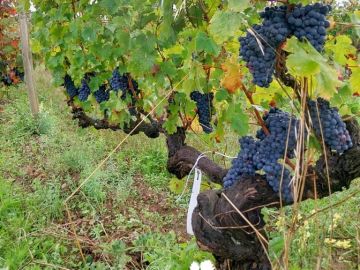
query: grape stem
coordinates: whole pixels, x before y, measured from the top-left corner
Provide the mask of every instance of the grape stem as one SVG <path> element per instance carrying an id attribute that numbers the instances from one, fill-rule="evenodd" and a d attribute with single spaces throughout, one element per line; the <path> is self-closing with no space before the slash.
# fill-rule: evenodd
<path id="1" fill-rule="evenodd" d="M 262 128 L 264 132 L 267 136 L 271 134 L 270 133 L 263 120 L 258 110 L 253 106 L 253 109 L 258 123 Z M 255 104 L 252 97 L 252 93 L 248 91 L 244 85 L 242 83 L 241 88 L 244 92 L 247 98 L 252 105 L 256 105 Z"/>

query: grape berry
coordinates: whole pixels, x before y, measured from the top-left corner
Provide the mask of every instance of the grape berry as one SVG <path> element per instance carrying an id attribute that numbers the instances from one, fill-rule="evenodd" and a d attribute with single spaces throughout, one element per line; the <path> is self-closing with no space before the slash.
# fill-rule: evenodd
<path id="1" fill-rule="evenodd" d="M 88 86 L 88 82 L 87 78 L 83 78 L 81 82 L 81 85 L 79 89 L 79 93 L 78 97 L 80 101 L 86 101 L 88 97 L 89 96 L 91 91 L 90 92 L 90 87 Z"/>
<path id="2" fill-rule="evenodd" d="M 317 51 L 322 51 L 325 41 L 326 34 L 326 30 L 331 24 L 326 20 L 326 16 L 330 10 L 330 6 L 323 5 L 319 3 L 315 3 L 317 4 L 304 6 L 297 5 L 289 16 L 288 21 L 290 28 L 295 36 L 300 40 L 304 40 L 307 39 Z"/>

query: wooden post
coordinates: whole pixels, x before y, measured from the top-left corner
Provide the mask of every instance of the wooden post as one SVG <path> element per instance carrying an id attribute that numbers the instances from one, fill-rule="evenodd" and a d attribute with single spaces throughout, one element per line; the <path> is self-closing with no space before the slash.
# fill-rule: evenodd
<path id="1" fill-rule="evenodd" d="M 35 118 L 39 111 L 39 106 L 38 97 L 35 89 L 33 77 L 33 64 L 30 46 L 28 25 L 26 13 L 22 11 L 19 15 L 20 23 L 20 34 L 21 38 L 22 56 L 25 76 L 25 80 L 28 92 L 31 110 L 32 114 Z"/>

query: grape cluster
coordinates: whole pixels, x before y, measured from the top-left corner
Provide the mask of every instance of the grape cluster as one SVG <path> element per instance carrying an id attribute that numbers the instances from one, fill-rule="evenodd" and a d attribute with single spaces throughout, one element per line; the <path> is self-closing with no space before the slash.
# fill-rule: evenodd
<path id="1" fill-rule="evenodd" d="M 106 86 L 106 85 L 101 85 L 98 90 L 94 92 L 94 95 L 97 102 L 100 103 L 104 101 L 110 100 L 109 99 L 109 91 L 107 91 Z"/>
<path id="2" fill-rule="evenodd" d="M 232 186 L 237 180 L 243 176 L 251 176 L 255 175 L 256 169 L 253 158 L 257 151 L 259 146 L 259 142 L 255 141 L 253 137 L 247 136 L 239 139 L 241 150 L 236 158 L 232 162 L 232 166 L 227 173 L 227 174 L 223 179 L 223 186 L 226 188 Z"/>
<path id="3" fill-rule="evenodd" d="M 211 122 L 212 108 L 213 93 L 207 93 L 203 94 L 198 91 L 195 91 L 191 92 L 190 97 L 192 100 L 196 102 L 197 110 L 197 112 L 199 116 L 199 122 L 202 128 L 205 133 L 211 133 L 213 129 L 212 130 Z"/>
<path id="4" fill-rule="evenodd" d="M 124 73 L 123 75 L 120 74 L 118 68 L 117 68 L 113 71 L 111 80 L 110 81 L 111 88 L 117 93 L 120 89 L 122 92 L 121 98 L 124 100 L 126 98 L 126 94 L 129 93 L 133 96 L 130 85 L 129 80 L 129 75 L 128 73 Z M 133 87 L 136 94 L 136 95 L 139 93 L 138 84 L 135 80 L 131 79 L 131 82 Z"/>
<path id="5" fill-rule="evenodd" d="M 335 108 L 331 108 L 329 102 L 321 98 L 318 98 L 317 101 L 311 100 L 308 101 L 308 106 L 310 115 L 315 133 L 319 138 L 323 133 L 325 144 L 329 146 L 333 150 L 337 151 L 338 153 L 342 153 L 352 147 L 353 145 L 351 138 L 345 124 L 342 120 L 338 112 Z"/>
<path id="6" fill-rule="evenodd" d="M 296 147 L 296 131 L 299 127 L 299 121 L 295 117 L 291 117 L 289 114 L 282 111 L 276 108 L 271 108 L 267 114 L 263 118 L 266 126 L 270 133 L 270 135 L 266 136 L 262 129 L 258 130 L 257 135 L 260 134 L 260 139 L 265 147 L 271 146 L 273 152 L 277 159 L 285 156 L 285 150 L 287 150 L 286 156 L 289 158 L 294 158 L 294 151 Z"/>
<path id="7" fill-rule="evenodd" d="M 291 201 L 292 197 L 290 183 L 292 177 L 289 170 L 278 163 L 278 160 L 285 157 L 290 158 L 294 158 L 297 141 L 296 131 L 299 126 L 299 121 L 293 117 L 286 113 L 272 107 L 267 115 L 264 116 L 264 120 L 267 127 L 270 132 L 269 136 L 265 136 L 259 132 L 261 138 L 260 141 L 260 145 L 257 153 L 253 158 L 258 170 L 262 169 L 265 173 L 268 182 L 275 192 L 280 192 L 280 184 L 282 180 L 281 191 L 282 196 L 285 201 Z"/>
<path id="8" fill-rule="evenodd" d="M 120 74 L 118 68 L 117 68 L 113 70 L 112 76 L 110 80 L 110 85 L 112 89 L 117 93 L 120 89 L 121 91 L 121 99 L 124 100 L 126 99 L 126 95 L 129 94 L 131 98 L 131 102 L 132 103 L 128 104 L 130 114 L 132 115 L 136 115 L 137 113 L 135 106 L 136 106 L 136 97 L 140 92 L 139 88 L 138 87 L 138 83 L 133 79 L 130 80 L 130 76 L 127 72 L 122 75 Z"/>
<path id="9" fill-rule="evenodd" d="M 71 97 L 69 98 L 73 98 L 78 95 L 79 91 L 79 89 L 75 86 L 74 82 L 71 77 L 67 74 L 66 74 L 64 78 L 64 86 L 68 95 Z"/>
<path id="10" fill-rule="evenodd" d="M 239 38 L 241 45 L 240 52 L 240 56 L 247 62 L 247 66 L 252 74 L 254 83 L 262 87 L 268 87 L 272 80 L 272 75 L 274 71 L 274 66 L 276 55 L 275 49 L 290 35 L 290 30 L 288 27 L 286 19 L 286 6 L 276 7 L 267 7 L 264 12 L 260 12 L 260 16 L 264 19 L 262 25 L 254 25 L 251 30 L 247 32 L 246 36 Z"/>
<path id="11" fill-rule="evenodd" d="M 124 99 L 126 95 L 126 92 L 128 88 L 128 80 L 127 76 L 121 75 L 119 72 L 118 68 L 117 68 L 113 70 L 111 79 L 110 80 L 110 85 L 112 89 L 116 92 L 118 92 L 120 89 L 122 92 L 122 99 Z"/>
<path id="12" fill-rule="evenodd" d="M 292 202 L 292 196 L 290 182 L 292 178 L 290 171 L 277 161 L 285 157 L 294 158 L 294 151 L 296 147 L 296 130 L 299 124 L 298 120 L 286 113 L 273 107 L 263 118 L 266 126 L 271 133 L 267 136 L 262 130 L 258 130 L 257 135 L 258 141 L 250 137 L 245 137 L 240 140 L 241 150 L 237 158 L 233 160 L 232 166 L 223 180 L 224 187 L 227 188 L 231 186 L 243 176 L 247 175 L 250 176 L 261 170 L 265 173 L 266 180 L 275 192 L 281 191 L 282 197 L 285 201 Z"/>
<path id="13" fill-rule="evenodd" d="M 276 49 L 289 37 L 294 35 L 301 40 L 307 39 L 318 51 L 322 50 L 324 44 L 326 33 L 326 28 L 330 25 L 325 17 L 330 10 L 330 6 L 318 4 L 303 6 L 298 4 L 291 10 L 284 6 L 266 7 L 264 11 L 259 14 L 263 21 L 261 25 L 254 25 L 247 33 L 245 37 L 240 37 L 239 41 L 241 45 L 239 55 L 245 60 L 250 71 L 253 77 L 253 83 L 261 87 L 268 87 L 272 81 L 272 76 L 275 70 L 276 54 Z"/>
<path id="14" fill-rule="evenodd" d="M 83 78 L 81 82 L 81 87 L 80 85 L 78 97 L 80 101 L 86 101 L 88 97 L 89 96 L 91 91 L 90 92 L 90 88 L 87 81 L 88 81 L 87 78 Z"/>
<path id="15" fill-rule="evenodd" d="M 109 81 L 111 88 L 108 90 L 106 84 L 101 85 L 98 90 L 93 93 L 96 100 L 99 103 L 109 100 L 111 90 L 115 91 L 116 93 L 121 89 L 121 94 L 120 98 L 124 101 L 129 93 L 132 101 L 128 104 L 130 115 L 137 115 L 137 111 L 135 106 L 137 98 L 136 98 L 140 91 L 138 87 L 138 83 L 132 79 L 130 81 L 130 76 L 127 72 L 121 76 L 117 68 L 112 72 L 112 76 Z M 88 83 L 91 77 L 96 75 L 93 73 L 87 73 L 82 80 L 80 88 L 76 88 L 73 81 L 70 76 L 66 74 L 64 78 L 64 85 L 68 94 L 72 98 L 78 95 L 79 101 L 86 101 L 91 92 Z"/>
<path id="16" fill-rule="evenodd" d="M 299 5 L 295 6 L 291 14 L 289 15 L 288 20 L 289 25 L 295 36 L 300 40 L 307 39 L 317 51 L 322 51 L 325 41 L 326 34 L 326 30 L 330 25 L 329 21 L 326 20 L 326 16 L 331 9 L 331 7 L 327 5 L 323 5 L 317 2 L 316 4 L 304 6 Z"/>

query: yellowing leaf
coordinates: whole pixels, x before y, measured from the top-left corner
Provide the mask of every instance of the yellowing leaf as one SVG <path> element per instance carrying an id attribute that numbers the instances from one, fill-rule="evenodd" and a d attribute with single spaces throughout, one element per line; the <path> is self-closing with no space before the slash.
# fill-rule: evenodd
<path id="1" fill-rule="evenodd" d="M 198 133 L 202 133 L 203 131 L 203 130 L 200 124 L 199 125 L 199 121 L 197 117 L 192 121 L 191 126 L 191 130 L 198 134 Z"/>
<path id="2" fill-rule="evenodd" d="M 181 194 L 185 186 L 185 181 L 180 179 L 172 178 L 169 183 L 168 187 L 170 191 L 176 194 Z"/>
<path id="3" fill-rule="evenodd" d="M 360 92 L 360 67 L 356 68 L 354 68 L 352 69 L 352 73 L 349 81 L 352 89 L 354 93 L 356 92 Z"/>
<path id="4" fill-rule="evenodd" d="M 233 94 L 242 84 L 242 78 L 241 67 L 237 60 L 233 58 L 228 61 L 222 64 L 222 68 L 224 72 L 224 76 L 222 80 L 221 81 L 221 85 L 231 94 Z"/>
<path id="5" fill-rule="evenodd" d="M 272 81 L 272 82 L 268 88 L 256 87 L 256 90 L 252 96 L 255 103 L 256 104 L 260 104 L 264 103 L 268 104 L 273 100 L 275 99 L 276 95 L 285 96 L 287 96 L 286 95 L 279 84 L 276 80 Z M 291 89 L 287 89 L 288 87 L 284 86 L 287 90 L 287 92 L 291 93 Z"/>
<path id="6" fill-rule="evenodd" d="M 333 53 L 335 61 L 344 66 L 347 62 L 347 58 L 344 56 L 351 54 L 356 54 L 356 49 L 352 44 L 352 40 L 347 36 L 343 35 L 339 35 L 334 39 L 327 43 L 325 47 Z"/>

